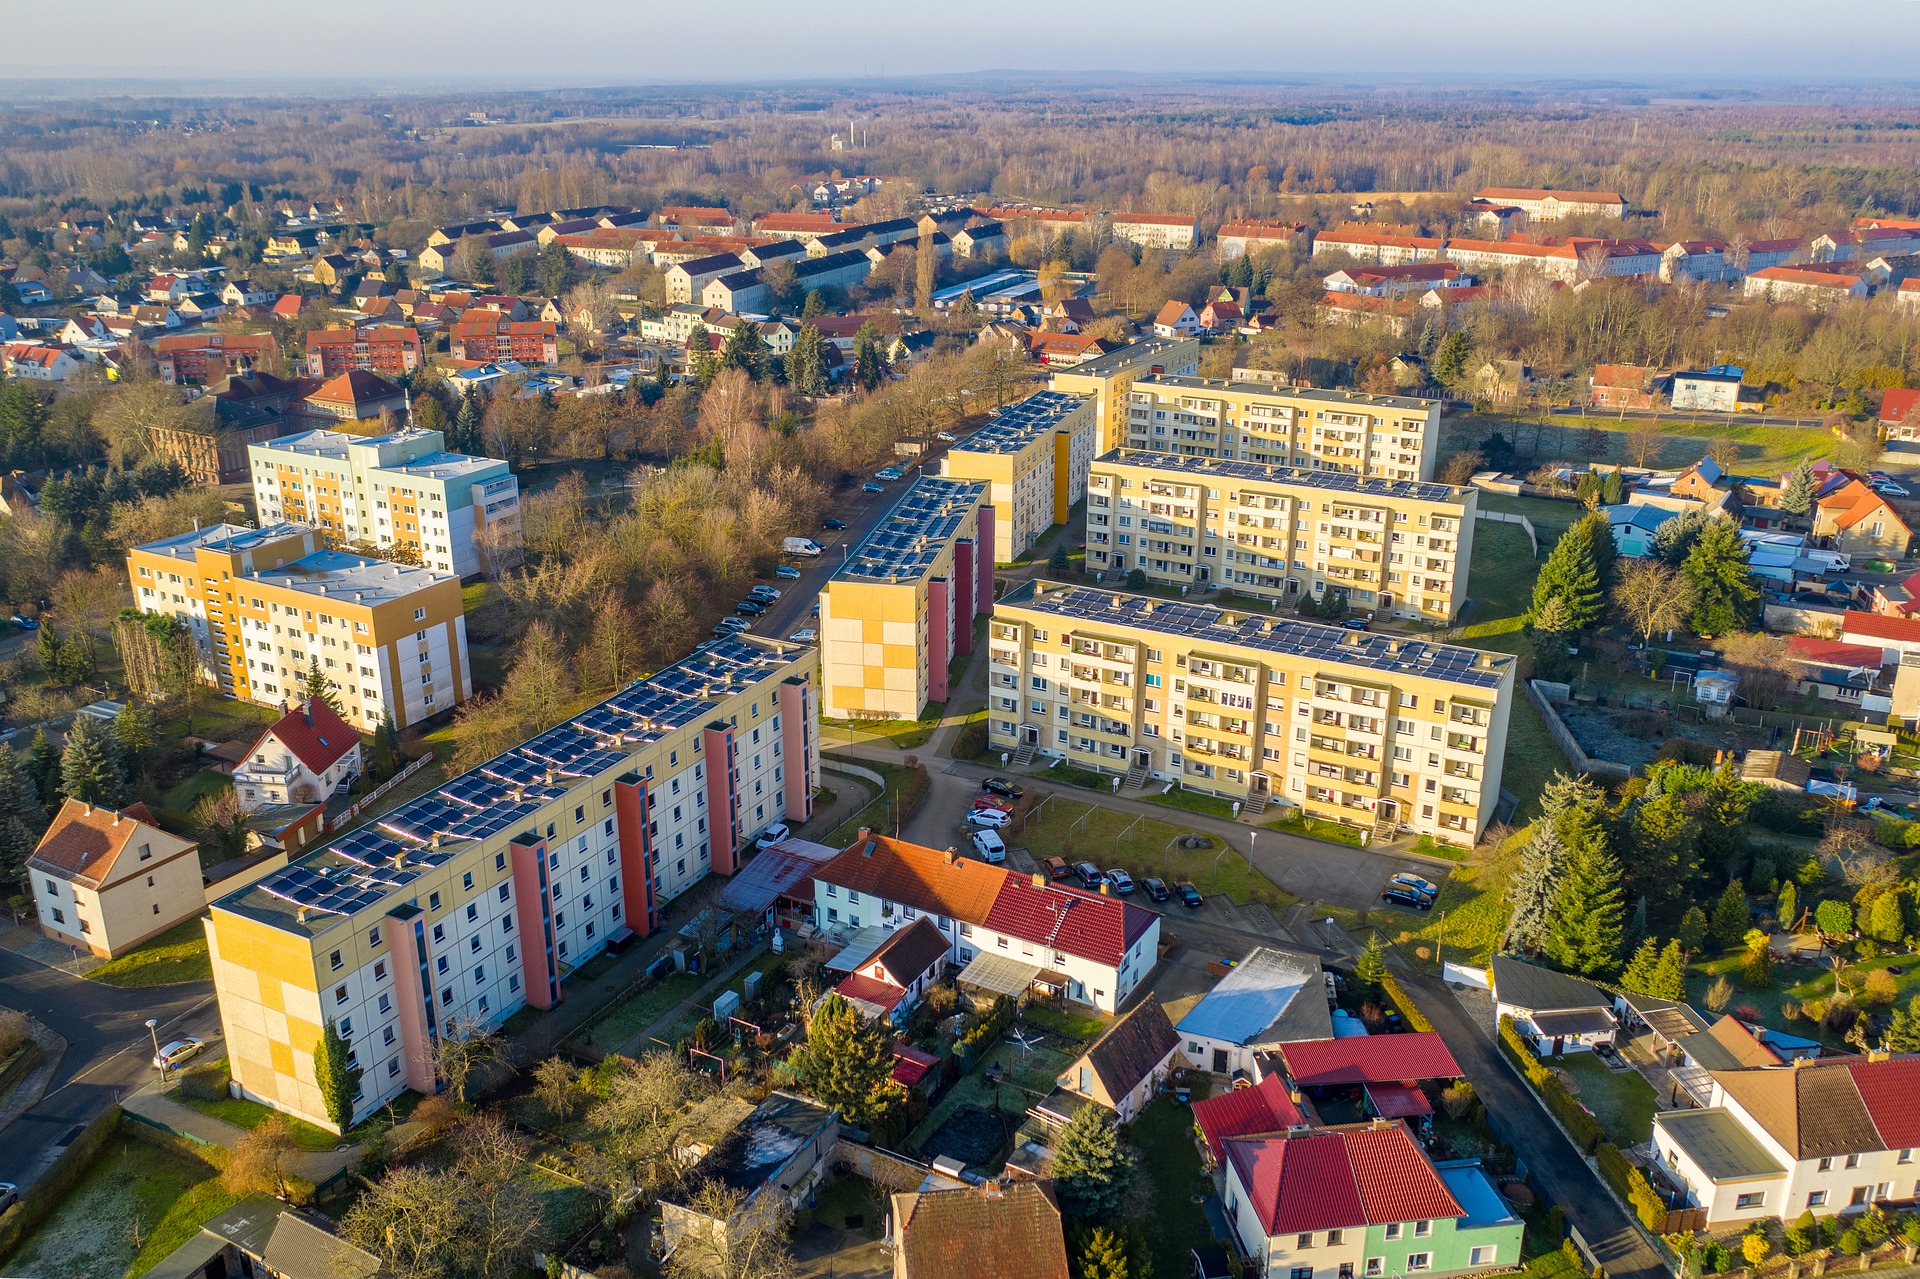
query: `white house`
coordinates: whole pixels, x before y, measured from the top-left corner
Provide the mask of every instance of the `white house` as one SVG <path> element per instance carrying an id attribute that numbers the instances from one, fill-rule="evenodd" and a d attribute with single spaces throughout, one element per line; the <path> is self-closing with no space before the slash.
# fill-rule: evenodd
<path id="1" fill-rule="evenodd" d="M 1022 875 L 943 851 L 863 831 L 849 848 L 814 872 L 814 926 L 833 936 L 849 939 L 865 928 L 898 929 L 927 918 L 945 939 L 951 961 L 962 966 L 961 987 L 1018 997 L 1036 988 L 1106 1012 L 1115 1012 L 1157 964 L 1161 916 L 1120 899 L 1051 884 L 1044 875 Z"/>
<path id="2" fill-rule="evenodd" d="M 1541 1056 L 1592 1050 L 1597 1044 L 1613 1044 L 1618 1027 L 1612 996 L 1585 981 L 1505 955 L 1496 955 L 1491 962 L 1490 979 L 1498 1016 L 1511 1018 L 1517 1031 Z"/>
<path id="3" fill-rule="evenodd" d="M 39 923 L 45 937 L 109 958 L 175 926 L 203 909 L 206 904 L 197 843 L 161 830 L 145 806 L 137 803 L 119 811 L 67 799 L 28 860 L 28 868 Z"/>
<path id="4" fill-rule="evenodd" d="M 242 808 L 250 812 L 265 806 L 294 803 L 323 803 L 362 773 L 362 744 L 358 733 L 341 719 L 326 702 L 310 699 L 302 706 L 289 711 L 254 744 L 245 761 L 234 770 L 234 784 Z"/>
<path id="5" fill-rule="evenodd" d="M 949 939 L 923 914 L 906 927 L 894 929 L 834 990 L 870 1019 L 885 1018 L 902 1023 L 938 979 L 949 961 Z"/>
<path id="6" fill-rule="evenodd" d="M 1711 1071 L 1711 1104 L 1705 1108 L 1656 1114 L 1653 1129 L 1654 1159 L 1693 1205 L 1706 1208 L 1711 1225 L 1777 1217 L 1792 1221 L 1809 1208 L 1818 1216 L 1856 1211 L 1878 1200 L 1911 1200 L 1920 1194 L 1920 1114 L 1910 1100 L 1920 1091 L 1920 1058 L 1878 1055 L 1795 1060 L 1788 1064 Z"/>
<path id="7" fill-rule="evenodd" d="M 1182 1052 L 1197 1067 L 1221 1075 L 1258 1082 L 1261 1073 L 1254 1056 L 1289 1042 L 1332 1040 L 1333 1028 L 1320 961 L 1312 955 L 1258 947 L 1247 955 L 1176 1024 Z"/>
<path id="8" fill-rule="evenodd" d="M 1121 1123 L 1131 1122 L 1145 1107 L 1172 1070 L 1192 1064 L 1182 1055 L 1179 1035 L 1156 998 L 1147 997 L 1108 1028 L 1056 1081 L 1056 1092 L 1099 1104 L 1112 1111 Z M 1048 1097 L 1039 1104 L 1043 1113 L 1058 1113 Z"/>
<path id="9" fill-rule="evenodd" d="M 1157 336 L 1172 338 L 1199 337 L 1205 330 L 1197 315 L 1188 304 L 1175 300 L 1171 300 L 1164 304 L 1154 319 L 1153 328 Z"/>

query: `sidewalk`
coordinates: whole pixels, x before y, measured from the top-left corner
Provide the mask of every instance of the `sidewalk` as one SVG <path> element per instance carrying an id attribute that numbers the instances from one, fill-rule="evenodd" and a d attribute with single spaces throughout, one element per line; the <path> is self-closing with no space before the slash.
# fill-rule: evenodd
<path id="1" fill-rule="evenodd" d="M 122 1098 L 121 1108 L 162 1128 L 208 1145 L 219 1146 L 230 1150 L 247 1135 L 247 1130 L 166 1097 L 162 1084 L 156 1081 Z M 287 1172 L 317 1185 L 357 1162 L 361 1153 L 357 1146 L 348 1145 L 343 1149 L 321 1152 L 297 1150 L 291 1155 Z"/>
<path id="2" fill-rule="evenodd" d="M 639 1032 L 615 1051 L 631 1057 L 660 1032 L 669 1028 L 689 1011 L 701 1007 L 710 1008 L 716 995 L 723 989 L 743 970 L 764 955 L 769 948 L 764 944 L 756 944 L 748 949 L 718 975 Z"/>
<path id="3" fill-rule="evenodd" d="M 78 977 L 83 976 L 107 962 L 105 958 L 86 953 L 79 953 L 68 945 L 52 940 L 30 925 L 0 924 L 0 947 L 42 966 Z"/>
<path id="4" fill-rule="evenodd" d="M 0 1130 L 4 1130 L 40 1102 L 61 1065 L 68 1047 L 66 1039 L 37 1020 L 29 1018 L 32 1038 L 40 1049 L 40 1058 L 33 1068 L 15 1087 L 0 1107 Z"/>

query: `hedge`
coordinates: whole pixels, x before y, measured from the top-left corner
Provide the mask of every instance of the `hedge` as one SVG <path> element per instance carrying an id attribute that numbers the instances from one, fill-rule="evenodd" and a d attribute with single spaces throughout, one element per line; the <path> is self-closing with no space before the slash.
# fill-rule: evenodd
<path id="1" fill-rule="evenodd" d="M 1618 1147 L 1609 1142 L 1601 1142 L 1596 1153 L 1599 1169 L 1608 1183 L 1631 1207 L 1643 1226 L 1649 1231 L 1657 1234 L 1663 1230 L 1668 1214 L 1668 1206 L 1653 1189 L 1643 1170 L 1629 1161 Z"/>
<path id="2" fill-rule="evenodd" d="M 902 828 L 916 814 L 930 792 L 931 782 L 929 770 L 925 765 L 915 762 L 912 773 L 901 790 L 898 803 L 897 828 Z"/>
<path id="3" fill-rule="evenodd" d="M 1385 974 L 1381 983 L 1381 990 L 1386 1001 L 1400 1016 L 1405 1024 L 1415 1032 L 1434 1032 L 1434 1026 L 1404 993 L 1391 971 Z"/>
<path id="4" fill-rule="evenodd" d="M 1537 1092 L 1546 1108 L 1557 1118 L 1584 1153 L 1591 1153 L 1605 1136 L 1599 1123 L 1566 1089 L 1560 1078 L 1540 1062 L 1514 1028 L 1511 1017 L 1502 1016 L 1499 1025 L 1499 1041 L 1504 1052 Z"/>
<path id="5" fill-rule="evenodd" d="M 1012 1024 L 1019 1008 L 1017 1002 L 1005 996 L 999 996 L 986 1012 L 965 1031 L 956 1046 L 955 1051 L 964 1070 L 970 1072 L 977 1062 L 1006 1031 Z"/>

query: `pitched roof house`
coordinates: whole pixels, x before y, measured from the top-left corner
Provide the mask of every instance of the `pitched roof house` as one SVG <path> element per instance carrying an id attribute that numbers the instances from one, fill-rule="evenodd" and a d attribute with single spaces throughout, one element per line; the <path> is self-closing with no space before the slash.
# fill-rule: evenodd
<path id="1" fill-rule="evenodd" d="M 27 865 L 40 926 L 45 936 L 104 957 L 121 953 L 191 917 L 206 906 L 197 843 L 161 830 L 145 805 L 136 803 L 119 810 L 67 799 L 32 853 Z"/>
<path id="2" fill-rule="evenodd" d="M 847 977 L 834 990 L 870 1019 L 886 1018 L 901 1022 L 939 977 L 949 958 L 948 940 L 928 918 L 919 917 L 906 927 L 896 930 Z"/>
<path id="3" fill-rule="evenodd" d="M 1225 1159 L 1225 1140 L 1234 1137 L 1283 1133 L 1291 1128 L 1308 1124 L 1301 1101 L 1284 1075 L 1274 1072 L 1251 1087 L 1230 1089 L 1193 1103 L 1194 1122 L 1201 1134 L 1212 1162 L 1217 1165 Z"/>
<path id="4" fill-rule="evenodd" d="M 1495 955 L 1490 966 L 1491 984 L 1499 1017 L 1512 1017 L 1516 1030 L 1542 1055 L 1591 1050 L 1598 1043 L 1612 1044 L 1618 1025 L 1611 996 L 1586 981 L 1506 955 Z"/>
<path id="5" fill-rule="evenodd" d="M 994 1276 L 998 1279 L 1067 1279 L 1069 1273 L 1060 1213 L 1050 1183 L 1023 1180 L 1007 1182 L 988 1181 L 978 1186 L 894 1194 L 891 1201 L 894 1224 L 893 1279 L 974 1279 L 978 1276 Z"/>
<path id="6" fill-rule="evenodd" d="M 1258 947 L 1247 954 L 1177 1024 L 1184 1054 L 1198 1068 L 1217 1074 L 1257 1079 L 1264 1076 L 1255 1055 L 1287 1043 L 1334 1038 L 1323 975 L 1317 956 Z"/>
<path id="7" fill-rule="evenodd" d="M 1188 337 L 1197 336 L 1204 330 L 1197 315 L 1187 303 L 1169 299 L 1157 313 L 1153 322 L 1153 329 L 1156 335 L 1164 337 Z"/>
<path id="8" fill-rule="evenodd" d="M 1096 1103 L 1114 1112 L 1121 1123 L 1131 1122 L 1148 1103 L 1171 1069 L 1184 1065 L 1179 1036 L 1158 1000 L 1148 997 L 1114 1023 L 1072 1063 L 1056 1082 L 1056 1088 Z"/>
<path id="9" fill-rule="evenodd" d="M 360 735 L 324 701 L 311 699 L 287 712 L 254 743 L 245 760 L 234 770 L 234 785 L 242 808 L 249 812 L 267 805 L 324 802 L 362 772 Z"/>
<path id="10" fill-rule="evenodd" d="M 1868 558 L 1904 559 L 1914 532 L 1887 500 L 1851 472 L 1840 472 L 1844 482 L 1827 487 L 1817 498 L 1812 534 L 1826 548 Z"/>

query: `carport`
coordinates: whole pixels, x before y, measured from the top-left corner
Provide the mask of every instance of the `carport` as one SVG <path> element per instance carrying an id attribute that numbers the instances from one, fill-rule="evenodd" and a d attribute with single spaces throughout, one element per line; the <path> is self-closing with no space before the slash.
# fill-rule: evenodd
<path id="1" fill-rule="evenodd" d="M 980 992 L 993 997 L 1004 996 L 1019 1001 L 1034 985 L 1042 971 L 1039 966 L 997 954 L 981 953 L 960 974 L 957 980 L 960 989 Z"/>

